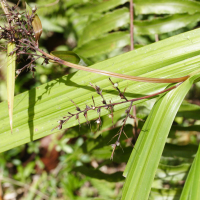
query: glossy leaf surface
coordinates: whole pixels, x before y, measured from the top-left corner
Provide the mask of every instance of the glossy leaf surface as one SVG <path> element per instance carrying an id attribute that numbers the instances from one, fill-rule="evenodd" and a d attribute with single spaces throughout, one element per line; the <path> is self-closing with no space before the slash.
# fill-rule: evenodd
<path id="1" fill-rule="evenodd" d="M 58 125 L 57 121 L 63 118 L 69 112 L 75 113 L 75 107 L 69 99 L 72 99 L 81 109 L 85 108 L 85 104 L 92 105 L 92 96 L 94 96 L 95 102 L 101 102 L 101 97 L 99 97 L 89 83 L 97 84 L 103 89 L 103 93 L 106 100 L 112 99 L 115 103 L 121 99 L 113 88 L 107 77 L 81 71 L 79 71 L 74 74 L 67 75 L 55 80 L 18 95 L 14 99 L 14 107 L 13 118 L 14 124 L 12 137 L 10 137 L 10 130 L 7 106 L 7 102 L 0 103 L 0 118 L 1 122 L 0 127 L 0 152 L 4 151 L 14 147 L 45 136 L 51 134 L 51 129 Z M 185 33 L 135 50 L 113 58 L 104 61 L 91 66 L 93 68 L 138 76 L 166 78 L 184 76 L 200 68 L 200 48 L 199 44 L 200 40 L 199 36 L 200 30 L 196 30 Z M 127 87 L 126 92 L 127 98 L 136 98 L 159 91 L 165 88 L 169 84 L 159 84 L 124 81 L 113 77 L 113 82 L 118 82 L 119 86 L 122 91 Z M 78 124 L 77 119 L 72 119 L 62 127 L 64 128 L 72 127 Z M 94 119 L 98 116 L 96 112 L 91 111 L 88 115 L 89 119 Z M 123 109 L 129 105 L 123 104 L 115 107 L 115 111 Z M 107 115 L 109 111 L 101 109 L 101 115 Z M 81 123 L 85 122 L 85 118 L 80 116 Z"/>
<path id="2" fill-rule="evenodd" d="M 200 71 L 197 71 L 196 75 L 193 76 L 186 81 L 177 88 L 158 99 L 148 117 L 144 125 L 134 148 L 128 163 L 124 172 L 124 174 L 127 178 L 123 190 L 122 199 L 130 199 L 134 200 L 139 199 L 148 199 L 152 183 L 155 175 L 156 169 L 159 163 L 160 157 L 162 153 L 169 131 L 179 107 L 181 104 L 185 96 L 191 87 L 195 79 L 199 77 Z"/>

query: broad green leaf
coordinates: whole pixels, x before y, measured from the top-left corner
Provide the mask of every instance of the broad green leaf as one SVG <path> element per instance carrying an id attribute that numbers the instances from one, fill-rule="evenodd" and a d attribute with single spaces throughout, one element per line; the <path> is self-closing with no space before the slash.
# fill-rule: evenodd
<path id="1" fill-rule="evenodd" d="M 174 90 L 169 92 L 158 99 L 148 117 L 140 133 L 139 137 L 133 150 L 125 170 L 123 174 L 127 177 L 123 190 L 122 199 L 128 199 L 132 200 L 136 199 L 148 199 L 149 194 L 156 170 L 158 166 L 170 128 L 172 124 L 176 114 L 185 96 L 191 87 L 195 79 L 200 76 L 200 72 L 198 70 L 196 75 L 191 77 Z"/>
<path id="2" fill-rule="evenodd" d="M 157 176 L 159 176 L 159 174 L 163 177 L 162 173 L 163 174 L 164 173 L 166 175 L 173 175 L 177 173 L 181 173 L 186 172 L 190 169 L 190 164 L 184 163 L 186 164 L 177 165 L 179 166 L 174 166 L 159 164 L 157 172 Z"/>
<path id="3" fill-rule="evenodd" d="M 7 47 L 7 96 L 8 106 L 9 118 L 11 131 L 12 133 L 13 127 L 13 111 L 14 97 L 15 83 L 15 79 L 16 61 L 16 53 L 14 53 L 15 45 L 14 43 L 9 43 Z"/>
<path id="4" fill-rule="evenodd" d="M 162 200 L 167 199 L 165 200 L 169 199 L 178 200 L 180 199 L 181 189 L 177 188 L 176 189 L 172 188 L 168 189 L 162 189 L 152 188 L 150 195 L 149 200 L 160 200 L 164 199 Z"/>
<path id="5" fill-rule="evenodd" d="M 119 199 L 115 197 L 117 197 L 116 191 L 113 189 L 116 187 L 116 183 L 113 183 L 102 180 L 94 179 L 89 180 L 91 181 L 92 186 L 98 190 L 99 194 L 99 196 L 100 196 L 106 199 L 106 200 L 115 199 Z M 93 200 L 93 199 L 94 198 L 90 199 Z"/>
<path id="6" fill-rule="evenodd" d="M 86 66 L 93 64 L 90 61 L 83 57 L 71 51 L 52 51 L 50 54 L 55 56 L 61 59 L 75 64 L 78 64 Z"/>
<path id="7" fill-rule="evenodd" d="M 52 51 L 50 54 L 55 56 L 63 60 L 73 63 L 78 64 L 80 60 L 80 57 L 75 53 L 71 51 Z"/>
<path id="8" fill-rule="evenodd" d="M 127 8 L 121 8 L 123 9 L 119 9 L 112 12 L 107 13 L 100 18 L 100 19 L 93 21 L 87 26 L 85 28 L 78 42 L 78 45 L 79 47 L 93 39 L 97 38 L 103 34 L 120 27 L 128 23 L 129 21 L 129 12 Z"/>
<path id="9" fill-rule="evenodd" d="M 12 137 L 10 137 L 10 131 L 7 105 L 7 102 L 0 103 L 0 152 L 4 151 L 50 134 L 55 132 L 50 130 L 58 125 L 57 121 L 68 115 L 68 112 L 75 113 L 75 108 L 70 99 L 72 99 L 81 109 L 85 108 L 86 104 L 93 105 L 92 95 L 97 105 L 101 104 L 102 100 L 90 85 L 90 82 L 101 87 L 103 90 L 104 99 L 108 100 L 112 99 L 113 102 L 119 102 L 120 98 L 117 91 L 113 88 L 108 78 L 102 75 L 90 73 L 82 71 L 79 71 L 74 74 L 67 75 L 55 80 L 32 89 L 19 95 L 14 98 L 14 103 L 13 120 L 14 124 Z M 200 36 L 200 28 L 192 31 L 175 36 L 161 41 L 109 59 L 91 66 L 93 68 L 105 70 L 125 74 L 138 76 L 166 78 L 184 76 L 200 68 Z M 126 87 L 126 93 L 127 98 L 135 98 L 160 91 L 165 88 L 168 84 L 145 83 L 122 80 L 118 78 L 112 78 L 113 82 L 118 82 L 119 86 L 122 92 Z M 63 129 L 78 125 L 78 121 L 74 118 L 67 123 L 63 125 Z M 95 111 L 91 111 L 88 115 L 89 120 L 95 119 L 99 116 Z M 121 110 L 125 109 L 128 105 L 122 104 L 115 107 L 115 111 Z M 101 116 L 108 115 L 107 110 L 101 109 Z M 81 123 L 87 122 L 81 114 L 80 119 Z M 133 104 L 138 104 L 138 101 Z"/>
<path id="10" fill-rule="evenodd" d="M 174 125 L 173 127 L 172 125 L 172 130 L 187 131 L 197 131 L 197 133 L 200 129 L 200 125 L 185 126 Z"/>
<path id="11" fill-rule="evenodd" d="M 111 174 L 106 174 L 97 169 L 91 168 L 89 168 L 85 166 L 81 166 L 73 168 L 73 171 L 82 173 L 83 174 L 92 178 L 101 179 L 103 179 L 110 182 L 116 182 L 123 181 L 124 179 L 123 175 L 122 177 L 122 172 L 118 172 Z"/>
<path id="12" fill-rule="evenodd" d="M 108 0 L 110 1 L 105 1 L 101 2 L 91 3 L 91 2 L 82 6 L 81 7 L 76 9 L 76 12 L 80 14 L 81 15 L 89 15 L 93 14 L 97 12 L 104 12 L 108 10 L 112 9 L 129 1 L 130 0 Z"/>
<path id="13" fill-rule="evenodd" d="M 192 15 L 190 15 L 186 13 L 187 14 L 176 14 L 171 16 L 156 18 L 151 20 L 139 21 L 134 21 L 134 28 L 135 34 L 141 35 L 158 34 L 170 32 L 181 28 L 186 26 L 192 23 L 197 22 L 200 20 L 199 12 Z"/>
<path id="14" fill-rule="evenodd" d="M 126 32 L 117 32 L 109 34 L 94 40 L 92 40 L 87 43 L 76 49 L 75 50 L 76 53 L 81 55 L 87 58 L 102 54 L 108 53 L 118 48 L 124 47 L 130 43 L 130 34 Z"/>
<path id="15" fill-rule="evenodd" d="M 68 16 L 69 20 L 69 22 L 73 25 L 74 29 L 74 30 L 76 33 L 78 37 L 79 38 L 80 38 L 84 29 L 87 25 L 90 18 L 88 17 L 90 16 L 84 16 L 86 15 L 79 17 L 81 16 L 77 13 L 75 13 L 73 12 L 72 14 Z"/>
<path id="16" fill-rule="evenodd" d="M 154 0 L 134 0 L 135 7 L 135 11 L 137 15 L 140 14 L 167 14 L 186 13 L 193 14 L 197 12 L 200 12 L 200 3 L 196 1 L 186 0 L 158 0 L 160 1 Z"/>
<path id="17" fill-rule="evenodd" d="M 192 118 L 190 119 L 196 119 L 196 120 L 200 119 L 200 114 L 199 116 L 200 110 L 200 106 L 193 104 L 186 103 L 184 102 L 181 106 L 177 114 L 178 117 L 183 117 L 188 119 Z"/>
<path id="18" fill-rule="evenodd" d="M 7 59 L 6 58 L 6 54 L 0 54 L 0 63 L 1 67 L 0 72 L 1 76 L 0 74 L 1 77 L 0 82 L 0 101 L 3 102 L 1 101 L 6 101 L 7 99 L 7 95 L 6 80 L 6 75 L 7 67 L 4 63 L 6 62 L 1 62 Z"/>
<path id="19" fill-rule="evenodd" d="M 77 4 L 75 5 L 80 4 L 84 3 L 84 0 L 69 0 L 65 2 L 63 2 L 67 7 Z"/>
<path id="20" fill-rule="evenodd" d="M 30 16 L 32 13 L 32 9 L 25 1 L 26 6 L 26 10 Z"/>
<path id="21" fill-rule="evenodd" d="M 189 164 L 182 164 L 177 166 L 167 165 L 159 164 L 158 169 L 156 171 L 155 180 L 161 180 L 164 184 L 164 182 L 177 183 L 178 181 L 182 181 L 186 179 L 187 172 L 189 171 L 191 165 Z"/>
<path id="22" fill-rule="evenodd" d="M 194 160 L 191 168 L 189 173 L 185 184 L 181 196 L 180 200 L 188 200 L 199 199 L 200 193 L 199 189 L 200 187 L 200 170 L 199 172 L 200 164 L 200 147 L 199 145 L 198 151 Z"/>
<path id="23" fill-rule="evenodd" d="M 200 185 L 200 169 L 199 171 L 200 167 L 200 145 L 195 159 L 194 164 L 195 165 L 193 171 L 194 169 L 194 175 L 193 180 L 190 187 L 191 187 L 190 190 L 189 196 L 191 200 L 198 199 L 200 196 L 200 189 L 199 191 Z"/>
<path id="24" fill-rule="evenodd" d="M 162 155 L 166 157 L 179 157 L 188 158 L 192 158 L 195 154 L 197 151 L 198 147 L 199 146 L 190 144 L 188 145 L 178 145 L 167 143 L 166 144 Z"/>

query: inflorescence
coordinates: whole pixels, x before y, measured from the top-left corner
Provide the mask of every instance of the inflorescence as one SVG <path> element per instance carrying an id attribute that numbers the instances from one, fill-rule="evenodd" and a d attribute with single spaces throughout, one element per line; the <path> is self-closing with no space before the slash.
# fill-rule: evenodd
<path id="1" fill-rule="evenodd" d="M 13 52 L 10 52 L 10 55 L 15 54 L 16 54 L 16 62 L 20 62 L 22 55 L 27 55 L 27 59 L 29 63 L 16 71 L 17 77 L 24 69 L 29 69 L 33 74 L 34 76 L 35 66 L 36 68 L 35 61 L 40 57 L 44 58 L 44 62 L 42 63 L 48 64 L 48 60 L 49 60 L 46 56 L 37 54 L 38 42 L 36 39 L 36 35 L 34 31 L 32 23 L 34 19 L 35 15 L 37 9 L 35 8 L 32 9 L 32 15 L 27 12 L 19 12 L 17 6 L 12 6 L 6 5 L 7 9 L 8 7 L 9 14 L 5 14 L 8 21 L 9 22 L 5 25 L 0 27 L 0 40 L 3 40 L 4 45 L 1 45 L 1 48 L 5 50 L 8 43 L 13 43 L 15 44 L 15 48 Z"/>
<path id="2" fill-rule="evenodd" d="M 17 61 L 21 60 L 22 55 L 27 55 L 28 64 L 24 66 L 16 71 L 17 77 L 24 69 L 29 69 L 34 75 L 35 67 L 35 61 L 40 58 L 44 59 L 42 64 L 48 64 L 50 59 L 60 64 L 68 66 L 69 62 L 66 62 L 60 59 L 45 52 L 38 48 L 38 40 L 40 36 L 41 32 L 39 27 L 39 34 L 37 34 L 37 30 L 34 30 L 33 21 L 36 16 L 36 8 L 33 8 L 31 14 L 24 12 L 19 12 L 16 6 L 10 7 L 7 4 L 6 7 L 8 8 L 9 14 L 5 14 L 8 21 L 8 25 L 0 26 L 0 40 L 4 40 L 5 46 L 1 45 L 0 48 L 6 50 L 6 45 L 9 43 L 15 43 L 15 48 L 13 52 L 10 52 L 10 55 L 16 54 Z M 88 117 L 88 112 L 92 110 L 98 112 L 98 117 L 95 122 L 98 124 L 99 128 L 102 123 L 100 115 L 102 108 L 109 110 L 109 118 L 113 119 L 114 106 L 125 103 L 131 103 L 125 111 L 125 117 L 122 122 L 122 125 L 117 134 L 112 138 L 117 137 L 116 143 L 112 144 L 113 150 L 111 158 L 113 158 L 114 152 L 116 147 L 120 145 L 120 138 L 122 133 L 126 135 L 124 131 L 124 127 L 126 124 L 128 118 L 137 118 L 130 113 L 134 102 L 143 99 L 154 97 L 160 94 L 171 90 L 179 86 L 181 82 L 169 88 L 157 93 L 138 98 L 132 99 L 127 99 L 124 94 L 126 89 L 122 93 L 120 90 L 117 83 L 113 83 L 109 77 L 109 79 L 114 88 L 117 90 L 122 101 L 116 103 L 108 102 L 103 96 L 101 88 L 90 83 L 90 85 L 94 88 L 98 95 L 100 95 L 102 99 L 102 105 L 98 106 L 95 105 L 94 99 L 92 96 L 93 105 L 86 105 L 85 109 L 81 109 L 77 106 L 73 100 L 71 101 L 76 108 L 77 113 L 72 113 L 68 112 L 68 116 L 65 117 L 61 120 L 59 120 L 59 125 L 54 128 L 53 130 L 57 128 L 62 129 L 63 124 L 67 123 L 70 119 L 74 117 L 80 123 L 79 117 L 81 113 L 85 117 L 87 124 L 90 124 Z M 87 70 L 83 67 L 71 64 L 71 67 L 88 71 L 96 73 L 95 70 Z M 116 77 L 116 74 L 112 76 Z M 186 76 L 182 78 L 187 78 Z"/>
<path id="3" fill-rule="evenodd" d="M 128 118 L 132 118 L 131 119 L 135 118 L 130 112 L 134 101 L 136 99 L 128 100 L 124 94 L 126 89 L 125 87 L 124 93 L 123 91 L 122 93 L 118 87 L 118 83 L 113 83 L 111 79 L 109 78 L 110 81 L 113 86 L 113 88 L 117 90 L 119 94 L 120 97 L 123 101 L 116 103 L 112 103 L 110 100 L 108 104 L 103 95 L 101 89 L 99 86 L 93 85 L 91 82 L 90 84 L 95 90 L 97 94 L 101 96 L 102 100 L 102 102 L 101 100 L 102 105 L 98 106 L 95 105 L 95 102 L 93 97 L 92 96 L 93 104 L 94 105 L 86 105 L 85 109 L 80 109 L 72 99 L 71 101 L 74 105 L 76 108 L 77 113 L 72 113 L 68 112 L 68 116 L 64 117 L 63 118 L 63 119 L 58 121 L 59 125 L 52 129 L 52 131 L 57 128 L 58 130 L 62 129 L 63 124 L 67 123 L 71 118 L 75 117 L 76 121 L 77 119 L 80 127 L 80 121 L 79 117 L 81 113 L 85 117 L 87 124 L 89 124 L 88 117 L 88 111 L 90 111 L 92 110 L 97 112 L 98 116 L 98 118 L 94 121 L 97 123 L 98 127 L 100 127 L 102 123 L 100 115 L 101 109 L 104 108 L 108 110 L 109 112 L 108 116 L 112 119 L 112 124 L 114 115 L 113 113 L 114 111 L 114 106 L 124 103 L 130 103 L 129 107 L 125 110 L 125 117 L 122 122 L 122 125 L 120 129 L 116 135 L 113 138 L 117 136 L 118 136 L 117 139 L 114 144 L 111 145 L 113 149 L 112 156 L 111 154 L 111 159 L 113 159 L 114 152 L 116 148 L 116 147 L 120 145 L 120 139 L 122 132 L 128 138 L 125 132 L 124 133 L 124 128 L 126 124 Z"/>
<path id="4" fill-rule="evenodd" d="M 131 99 L 127 99 L 125 95 L 125 93 L 126 87 L 122 93 L 118 86 L 118 83 L 113 83 L 111 79 L 109 78 L 110 81 L 113 86 L 118 92 L 118 94 L 122 100 L 122 101 L 114 103 L 113 104 L 110 100 L 108 104 L 102 93 L 102 91 L 100 87 L 92 84 L 90 82 L 90 84 L 95 90 L 97 94 L 101 96 L 102 100 L 102 105 L 98 106 L 95 105 L 95 102 L 93 97 L 92 96 L 93 104 L 94 105 L 86 105 L 85 109 L 80 109 L 72 99 L 71 101 L 74 105 L 75 106 L 77 111 L 76 113 L 72 113 L 68 112 L 68 116 L 64 117 L 63 118 L 63 119 L 58 121 L 59 125 L 52 129 L 52 131 L 57 128 L 58 130 L 62 129 L 63 124 L 67 123 L 71 118 L 75 117 L 76 121 L 77 119 L 80 126 L 80 122 L 79 118 L 80 114 L 83 114 L 86 120 L 87 124 L 89 124 L 88 115 L 88 111 L 96 111 L 99 116 L 98 117 L 95 122 L 96 122 L 98 126 L 101 126 L 102 120 L 101 122 L 100 113 L 102 108 L 109 110 L 109 118 L 112 118 L 112 122 L 113 122 L 114 112 L 114 106 L 121 104 L 128 103 L 130 103 L 128 107 L 125 111 L 125 117 L 122 121 L 122 126 L 114 137 L 118 137 L 114 144 L 112 144 L 113 149 L 111 157 L 112 160 L 113 158 L 114 152 L 116 148 L 116 147 L 120 145 L 120 138 L 122 133 L 128 138 L 125 132 L 124 133 L 124 128 L 128 119 L 129 118 L 138 120 L 143 120 L 138 118 L 136 119 L 136 116 L 132 115 L 131 113 L 131 109 L 133 105 L 133 102 L 154 97 L 155 97 L 160 94 L 167 92 L 177 87 L 182 83 L 179 83 L 173 86 L 159 92 L 149 95 L 138 98 Z"/>

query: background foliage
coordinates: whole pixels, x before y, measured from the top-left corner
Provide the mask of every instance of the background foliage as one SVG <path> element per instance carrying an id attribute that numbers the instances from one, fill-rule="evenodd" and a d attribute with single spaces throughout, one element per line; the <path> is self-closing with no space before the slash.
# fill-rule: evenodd
<path id="1" fill-rule="evenodd" d="M 9 194 L 12 198 L 23 199 L 117 199 L 123 198 L 128 199 L 181 199 L 186 199 L 189 192 L 195 195 L 199 192 L 191 191 L 198 187 L 194 177 L 198 178 L 199 154 L 194 158 L 198 150 L 200 123 L 199 117 L 200 105 L 199 101 L 200 93 L 200 83 L 193 85 L 193 81 L 199 77 L 198 73 L 180 87 L 166 95 L 162 95 L 158 98 L 147 101 L 137 102 L 137 117 L 147 121 L 139 121 L 138 129 L 142 131 L 133 152 L 130 144 L 135 142 L 133 135 L 133 120 L 128 120 L 125 128 L 125 132 L 129 140 L 122 134 L 121 143 L 123 150 L 119 147 L 115 152 L 114 161 L 110 161 L 112 138 L 118 131 L 125 116 L 125 105 L 117 107 L 114 116 L 114 129 L 106 111 L 102 111 L 102 125 L 100 130 L 93 121 L 90 128 L 83 123 L 79 129 L 77 120 L 73 120 L 63 128 L 75 126 L 70 129 L 57 132 L 49 136 L 43 137 L 52 133 L 50 130 L 57 125 L 56 121 L 66 115 L 68 111 L 75 112 L 75 108 L 68 98 L 72 99 L 82 108 L 93 101 L 90 96 L 94 96 L 96 102 L 100 104 L 101 99 L 89 85 L 89 81 L 100 86 L 106 98 L 115 101 L 119 101 L 119 97 L 106 77 L 80 72 L 51 63 L 44 67 L 39 61 L 34 79 L 31 73 L 23 73 L 16 81 L 16 87 L 15 94 L 21 94 L 15 97 L 14 123 L 15 131 L 10 136 L 6 101 L 0 104 L 0 118 L 1 122 L 0 129 L 1 144 L 0 149 L 5 152 L 0 154 L 2 190 L 5 199 L 9 199 Z M 200 3 L 196 1 L 175 1 L 135 0 L 134 35 L 135 51 L 123 54 L 129 50 L 130 40 L 129 31 L 129 4 L 128 0 L 90 1 L 76 0 L 61 1 L 44 1 L 38 0 L 34 2 L 28 1 L 31 6 L 36 5 L 43 27 L 43 33 L 40 43 L 40 47 L 48 51 L 57 50 L 72 50 L 80 56 L 86 65 L 110 71 L 150 77 L 180 77 L 199 69 L 199 21 Z M 131 98 L 153 93 L 164 89 L 168 84 L 135 83 L 113 78 L 122 91 L 126 88 L 126 97 Z M 0 82 L 0 100 L 5 101 L 5 82 L 4 55 L 1 55 Z M 88 119 L 96 119 L 97 113 L 91 113 Z M 147 46 L 145 46 L 155 42 L 156 37 L 163 41 Z M 27 62 L 25 57 L 18 67 L 22 66 Z M 154 134 L 155 130 L 162 132 L 161 136 Z M 144 162 L 145 158 L 150 158 L 149 164 Z M 22 1 L 21 8 L 25 7 L 26 2 Z M 144 183 L 146 190 L 151 190 L 150 194 L 144 191 Z M 153 148 L 152 153 L 145 156 L 145 152 L 151 152 Z M 193 162 L 192 168 L 188 177 L 188 172 Z M 138 181 L 133 173 L 138 174 Z M 126 184 L 123 174 L 127 176 Z M 181 103 L 187 93 L 186 100 Z M 84 116 L 80 122 L 85 122 Z M 159 163 L 158 167 L 152 164 Z M 170 129 L 169 135 L 166 128 Z M 197 29 L 190 32 L 186 32 L 193 29 Z M 187 182 L 183 188 L 186 178 Z M 144 174 L 138 171 L 143 170 Z M 40 140 L 35 139 L 45 137 Z M 132 193 L 136 190 L 137 194 Z"/>

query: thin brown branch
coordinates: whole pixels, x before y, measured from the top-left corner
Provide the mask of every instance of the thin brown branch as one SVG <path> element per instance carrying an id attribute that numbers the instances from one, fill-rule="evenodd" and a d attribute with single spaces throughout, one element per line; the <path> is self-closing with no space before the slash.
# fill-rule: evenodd
<path id="1" fill-rule="evenodd" d="M 133 129 L 133 133 L 135 141 L 137 140 L 138 134 L 138 123 L 136 115 L 136 105 L 134 105 L 133 108 L 133 127 L 134 125 Z"/>
<path id="2" fill-rule="evenodd" d="M 96 105 L 90 106 L 92 107 L 86 106 L 87 107 L 83 110 L 81 110 L 75 114 L 69 113 L 68 111 L 69 116 L 63 118 L 67 118 L 64 120 L 59 120 L 59 125 L 53 128 L 52 131 L 57 128 L 60 129 L 62 129 L 62 125 L 66 123 L 68 121 L 73 117 L 81 114 L 82 113 L 87 112 L 91 110 L 97 110 L 97 113 L 99 113 L 99 117 L 97 121 L 96 119 L 97 124 L 101 123 L 100 117 L 100 112 L 102 108 L 112 108 L 117 105 L 126 103 L 131 102 L 131 106 L 133 103 L 133 102 L 154 97 L 158 95 L 169 91 L 178 87 L 181 83 L 180 83 L 176 84 L 176 85 L 169 88 L 153 94 L 138 98 L 130 99 L 129 100 L 115 103 L 111 103 L 104 105 L 106 104 L 99 106 L 94 106 Z M 98 121 L 99 119 L 100 121 Z"/>
<path id="3" fill-rule="evenodd" d="M 128 75 L 120 74 L 112 72 L 110 72 L 102 70 L 96 69 L 75 64 L 62 60 L 59 58 L 51 55 L 36 47 L 35 46 L 35 50 L 36 50 L 44 55 L 53 61 L 57 62 L 58 63 L 62 64 L 66 66 L 80 70 L 81 70 L 94 73 L 105 75 L 110 77 L 114 77 L 129 80 L 143 82 L 161 83 L 175 83 L 182 82 L 188 79 L 189 77 L 188 75 L 183 77 L 166 79 L 164 78 L 154 78 L 140 77 Z"/>
<path id="4" fill-rule="evenodd" d="M 133 23 L 134 19 L 133 4 L 133 0 L 130 0 L 130 50 L 132 51 L 134 48 L 134 24 Z"/>
<path id="5" fill-rule="evenodd" d="M 132 51 L 134 48 L 134 19 L 133 4 L 133 0 L 130 0 L 130 41 L 131 39 L 130 44 L 131 42 L 130 50 Z M 134 130 L 133 128 L 133 133 L 135 136 L 136 139 L 137 135 L 137 129 L 138 123 L 137 125 L 136 111 L 136 107 L 134 104 L 132 108 L 133 110 L 133 116 L 134 116 L 133 120 L 133 124 Z"/>
<path id="6" fill-rule="evenodd" d="M 159 35 L 157 34 L 155 34 L 155 42 L 158 42 L 159 40 Z"/>
<path id="7" fill-rule="evenodd" d="M 126 122 L 129 116 L 133 102 L 132 100 L 127 110 L 126 111 L 126 116 L 124 120 L 123 119 L 123 123 L 118 134 L 118 136 L 117 140 L 113 146 L 113 150 L 111 155 L 111 159 L 113 160 L 114 152 L 116 148 L 116 147 L 120 145 L 120 138 L 122 133 L 124 129 L 124 127 L 126 124 Z"/>

